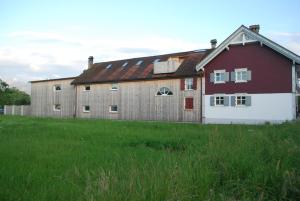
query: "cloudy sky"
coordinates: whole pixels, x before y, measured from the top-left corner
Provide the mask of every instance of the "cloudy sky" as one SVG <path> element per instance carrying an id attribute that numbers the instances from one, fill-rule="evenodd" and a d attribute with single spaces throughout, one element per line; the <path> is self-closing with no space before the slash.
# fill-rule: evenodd
<path id="1" fill-rule="evenodd" d="M 149 0 L 145 1 L 139 0 L 84 1 L 68 0 L 63 1 L 51 0 L 47 1 L 37 0 L 0 0 L 0 79 L 27 92 L 30 92 L 30 85 L 28 81 L 33 80 L 74 76 L 80 74 L 87 66 L 87 58 L 91 55 L 95 57 L 95 62 L 165 53 L 206 48 L 210 47 L 209 41 L 215 37 L 220 43 L 242 24 L 246 26 L 253 24 L 260 24 L 262 34 L 300 55 L 300 24 L 298 11 L 300 7 L 300 0 L 275 0 L 269 1 L 253 0 L 249 1 L 231 0 L 224 1 L 194 0 Z"/>

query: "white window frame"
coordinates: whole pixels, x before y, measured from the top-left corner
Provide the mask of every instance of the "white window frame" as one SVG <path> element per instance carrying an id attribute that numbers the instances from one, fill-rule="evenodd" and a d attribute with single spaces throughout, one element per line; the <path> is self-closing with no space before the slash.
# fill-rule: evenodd
<path id="1" fill-rule="evenodd" d="M 84 105 L 83 108 L 83 112 L 86 113 L 90 113 L 90 108 L 91 110 L 90 106 L 88 105 Z M 88 106 L 89 108 L 89 110 L 86 110 L 86 106 Z"/>
<path id="2" fill-rule="evenodd" d="M 214 73 L 214 83 L 216 84 L 225 83 L 225 76 L 226 70 L 215 70 Z M 223 75 L 224 79 L 223 81 L 221 80 L 217 81 L 217 72 L 219 74 L 223 73 L 221 74 L 224 74 L 224 77 Z M 221 77 L 221 75 L 220 75 L 220 79 Z"/>
<path id="3" fill-rule="evenodd" d="M 193 87 L 193 78 L 185 78 L 184 84 L 185 86 L 185 90 L 189 91 L 190 90 L 194 90 Z"/>
<path id="4" fill-rule="evenodd" d="M 219 107 L 225 107 L 225 95 L 223 94 L 216 94 L 214 97 L 214 106 Z M 217 104 L 217 98 L 223 98 L 223 104 Z"/>
<path id="5" fill-rule="evenodd" d="M 62 91 L 62 85 L 60 84 L 55 84 L 53 87 L 53 91 L 56 92 L 58 92 Z M 59 85 L 60 89 L 61 90 L 57 90 L 56 87 L 58 87 Z"/>
<path id="6" fill-rule="evenodd" d="M 109 107 L 109 112 L 112 113 L 118 113 L 118 105 L 111 105 Z M 112 107 L 115 106 L 116 106 L 117 110 L 116 111 L 112 110 Z"/>
<path id="7" fill-rule="evenodd" d="M 249 75 L 247 75 L 248 69 L 246 68 L 238 68 L 240 69 L 235 69 L 235 83 L 239 83 L 248 82 L 247 76 Z M 237 75 L 240 73 L 242 73 L 244 72 L 246 73 L 246 77 L 245 81 L 244 79 L 241 78 L 243 78 L 242 74 L 240 74 L 240 76 Z M 241 79 L 239 79 L 240 77 Z"/>
<path id="8" fill-rule="evenodd" d="M 246 96 L 248 95 L 244 94 L 237 94 L 239 95 L 235 95 L 235 106 L 238 107 L 246 107 Z M 238 102 L 238 97 L 241 97 L 241 99 L 244 97 L 245 104 L 237 104 Z"/>
<path id="9" fill-rule="evenodd" d="M 60 110 L 61 112 L 61 105 L 62 104 L 54 104 L 53 107 L 53 111 L 59 112 Z M 60 107 L 58 110 L 56 107 L 58 105 L 60 106 Z"/>
<path id="10" fill-rule="evenodd" d="M 91 91 L 91 87 L 90 85 L 85 85 L 84 87 L 84 91 Z M 90 89 L 88 90 L 85 88 L 89 87 Z"/>
<path id="11" fill-rule="evenodd" d="M 173 94 L 174 93 L 170 90 L 170 88 L 166 87 L 161 87 L 157 92 L 155 96 L 169 96 L 173 96 Z M 167 93 L 165 92 L 169 92 L 172 93 L 171 95 L 170 95 Z M 162 95 L 158 95 L 159 91 L 161 94 Z"/>
<path id="12" fill-rule="evenodd" d="M 116 91 L 120 88 L 119 87 L 118 83 L 112 83 L 111 86 L 110 90 L 112 91 Z"/>

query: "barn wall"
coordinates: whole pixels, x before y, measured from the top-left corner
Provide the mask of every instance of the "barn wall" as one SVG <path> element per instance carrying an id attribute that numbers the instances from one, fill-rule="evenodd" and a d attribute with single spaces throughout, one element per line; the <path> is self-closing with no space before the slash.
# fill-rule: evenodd
<path id="1" fill-rule="evenodd" d="M 117 119 L 136 120 L 147 120 L 170 121 L 200 122 L 201 111 L 200 104 L 200 80 L 198 77 L 197 86 L 197 90 L 183 91 L 180 90 L 180 79 L 158 80 L 131 82 L 125 82 L 119 83 L 119 89 L 116 91 L 111 90 L 111 84 L 93 84 L 90 91 L 84 91 L 85 85 L 81 85 L 77 86 L 77 117 L 90 118 Z M 194 97 L 194 110 L 184 110 L 184 101 L 185 97 Z M 168 87 L 173 92 L 173 96 L 157 96 L 156 93 L 162 87 Z M 118 105 L 118 113 L 113 113 L 109 112 L 109 105 Z M 90 105 L 90 113 L 83 112 L 83 105 Z"/>
<path id="2" fill-rule="evenodd" d="M 36 82 L 31 84 L 31 103 L 32 109 L 31 114 L 34 116 L 42 116 L 65 117 L 72 117 L 74 113 L 75 103 L 75 90 L 74 86 L 70 84 L 73 79 L 68 79 L 64 80 L 57 80 L 41 82 Z M 55 84 L 59 84 L 63 87 L 61 91 L 55 92 L 53 88 Z M 61 104 L 61 111 L 53 111 L 54 104 Z"/>

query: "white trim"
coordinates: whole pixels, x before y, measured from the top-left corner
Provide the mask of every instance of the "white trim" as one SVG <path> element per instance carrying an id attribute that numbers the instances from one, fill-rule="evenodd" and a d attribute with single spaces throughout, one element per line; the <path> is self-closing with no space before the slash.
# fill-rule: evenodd
<path id="1" fill-rule="evenodd" d="M 54 104 L 53 107 L 53 111 L 58 112 L 62 111 L 61 110 L 61 104 Z M 60 109 L 56 109 L 56 105 L 60 105 Z"/>
<path id="2" fill-rule="evenodd" d="M 223 81 L 216 81 L 216 73 L 224 73 L 224 80 L 225 78 L 225 76 L 226 70 L 214 70 L 214 84 L 223 84 L 227 82 L 225 80 Z"/>
<path id="3" fill-rule="evenodd" d="M 83 105 L 83 113 L 90 113 L 90 106 L 88 105 Z M 89 110 L 86 110 L 85 107 L 88 106 L 89 108 Z"/>
<path id="4" fill-rule="evenodd" d="M 112 113 L 118 113 L 119 109 L 118 111 L 118 105 L 110 105 L 109 108 L 109 112 Z M 116 106 L 117 107 L 117 111 L 112 111 L 111 108 L 112 110 L 112 106 Z"/>
<path id="5" fill-rule="evenodd" d="M 119 89 L 119 84 L 117 83 L 112 83 L 110 89 L 112 91 L 118 91 Z M 114 84 L 117 88 L 113 88 Z"/>
<path id="6" fill-rule="evenodd" d="M 235 71 L 235 83 L 243 83 L 248 82 L 247 78 L 246 80 L 237 80 L 238 76 L 237 75 L 238 72 L 246 72 L 247 74 L 248 69 L 246 68 L 237 68 L 239 69 L 235 69 L 234 73 Z"/>
<path id="7" fill-rule="evenodd" d="M 227 95 L 223 94 L 214 94 L 214 106 L 217 107 L 225 107 L 225 96 Z M 219 104 L 216 104 L 217 100 L 216 102 L 217 97 L 223 97 L 223 105 Z"/>
<path id="8" fill-rule="evenodd" d="M 62 91 L 62 85 L 60 84 L 57 84 L 53 85 L 53 90 L 54 92 L 58 92 Z M 60 90 L 56 90 L 57 85 L 58 86 L 60 86 Z"/>
<path id="9" fill-rule="evenodd" d="M 186 91 L 190 91 L 195 90 L 193 88 L 194 78 L 190 77 L 189 78 L 185 78 L 184 81 L 184 90 Z M 187 80 L 191 80 L 191 89 L 189 89 L 187 88 L 188 84 L 187 85 Z"/>
<path id="10" fill-rule="evenodd" d="M 228 47 L 232 40 L 242 33 L 246 34 L 249 38 L 256 40 L 262 44 L 263 44 L 276 51 L 288 58 L 297 63 L 300 63 L 300 57 L 294 53 L 283 47 L 274 42 L 259 34 L 252 31 L 243 25 L 242 25 L 225 40 L 216 48 L 205 58 L 198 64 L 196 65 L 196 69 L 198 72 L 201 68 L 202 70 L 206 64 L 207 64 L 218 55 L 227 47 Z"/>

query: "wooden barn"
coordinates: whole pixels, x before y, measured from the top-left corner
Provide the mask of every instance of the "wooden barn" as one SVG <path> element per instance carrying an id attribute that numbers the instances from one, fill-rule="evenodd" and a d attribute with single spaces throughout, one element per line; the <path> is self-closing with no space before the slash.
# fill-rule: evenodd
<path id="1" fill-rule="evenodd" d="M 240 27 L 217 47 L 216 40 L 211 40 L 211 48 L 185 52 L 97 63 L 93 63 L 93 57 L 88 58 L 88 67 L 82 74 L 77 77 L 47 80 L 32 81 L 31 95 L 32 99 L 32 115 L 41 116 L 70 117 L 111 119 L 171 121 L 210 123 L 244 123 L 281 122 L 295 119 L 297 103 L 296 98 L 299 93 L 297 84 L 300 60 L 299 56 L 259 34 L 259 25 L 248 28 L 244 26 Z"/>

